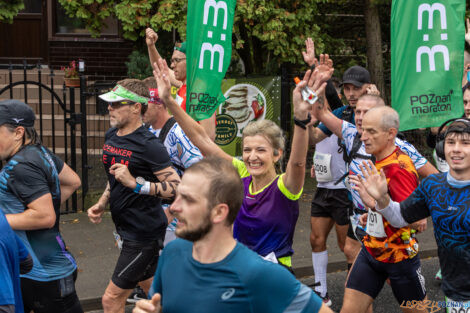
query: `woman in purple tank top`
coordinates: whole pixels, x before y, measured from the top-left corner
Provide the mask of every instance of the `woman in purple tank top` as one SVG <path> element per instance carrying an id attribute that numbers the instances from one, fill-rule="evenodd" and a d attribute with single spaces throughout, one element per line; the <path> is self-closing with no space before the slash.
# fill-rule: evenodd
<path id="1" fill-rule="evenodd" d="M 326 82 L 332 75 L 332 70 L 320 72 L 316 69 L 313 73 L 309 70 L 293 91 L 294 119 L 295 124 L 290 157 L 284 174 L 277 174 L 275 164 L 282 159 L 284 148 L 284 139 L 282 131 L 274 122 L 267 120 L 255 121 L 246 126 L 242 135 L 243 153 L 241 161 L 231 156 L 225 152 L 211 140 L 202 127 L 183 111 L 171 96 L 166 62 L 162 61 L 155 65 L 154 73 L 158 84 L 158 91 L 161 98 L 173 114 L 176 120 L 194 145 L 198 147 L 204 156 L 216 156 L 230 160 L 238 170 L 244 184 L 245 197 L 234 224 L 234 237 L 239 241 L 264 257 L 269 255 L 271 260 L 279 262 L 289 268 L 291 267 L 290 257 L 293 253 L 292 246 L 293 235 L 299 212 L 298 201 L 303 189 L 306 166 L 306 158 L 308 147 L 308 136 L 307 127 L 312 123 L 309 112 L 313 104 L 304 100 L 310 100 L 307 93 L 310 89 L 315 92 L 321 104 L 325 101 L 324 93 Z M 305 99 L 301 93 L 307 94 Z"/>

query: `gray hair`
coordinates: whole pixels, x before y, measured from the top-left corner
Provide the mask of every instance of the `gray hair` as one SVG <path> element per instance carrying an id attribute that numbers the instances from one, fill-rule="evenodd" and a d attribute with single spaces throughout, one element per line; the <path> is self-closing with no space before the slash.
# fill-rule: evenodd
<path id="1" fill-rule="evenodd" d="M 380 125 L 383 130 L 388 130 L 392 128 L 396 129 L 398 132 L 400 124 L 399 117 L 399 116 L 396 110 L 388 106 L 382 106 L 378 107 L 375 107 L 369 110 L 367 113 L 372 112 L 376 112 L 380 114 L 381 118 Z"/>

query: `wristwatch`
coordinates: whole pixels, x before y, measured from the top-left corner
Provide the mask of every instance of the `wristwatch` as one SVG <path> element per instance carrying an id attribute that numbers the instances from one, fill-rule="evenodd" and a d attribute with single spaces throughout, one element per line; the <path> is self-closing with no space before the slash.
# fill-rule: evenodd
<path id="1" fill-rule="evenodd" d="M 139 176 L 139 177 L 136 178 L 136 186 L 134 190 L 132 191 L 134 192 L 138 194 L 139 194 L 142 188 L 145 183 L 146 182 L 144 178 Z"/>
<path id="2" fill-rule="evenodd" d="M 308 115 L 307 119 L 303 120 L 299 120 L 294 116 L 294 124 L 300 127 L 305 130 L 308 123 L 310 123 L 310 122 L 312 118 L 309 112 Z"/>

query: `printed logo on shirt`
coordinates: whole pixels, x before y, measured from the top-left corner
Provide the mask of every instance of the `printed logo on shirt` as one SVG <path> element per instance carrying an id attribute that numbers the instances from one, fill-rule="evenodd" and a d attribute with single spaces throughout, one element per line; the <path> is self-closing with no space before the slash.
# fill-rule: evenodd
<path id="1" fill-rule="evenodd" d="M 235 291 L 235 289 L 233 288 L 228 288 L 230 289 L 226 289 L 228 290 L 226 291 L 221 295 L 221 299 L 224 301 L 229 299 L 234 295 Z"/>
<path id="2" fill-rule="evenodd" d="M 449 206 L 448 209 L 450 211 L 456 211 L 459 209 L 457 207 Z"/>

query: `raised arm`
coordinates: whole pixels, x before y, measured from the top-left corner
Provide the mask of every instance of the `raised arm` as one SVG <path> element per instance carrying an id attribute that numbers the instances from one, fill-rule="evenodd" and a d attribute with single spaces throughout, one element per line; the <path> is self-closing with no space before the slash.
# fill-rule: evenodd
<path id="1" fill-rule="evenodd" d="M 155 45 L 158 39 L 158 35 L 157 34 L 153 29 L 147 27 L 146 32 L 146 41 L 150 63 L 150 64 L 154 64 L 156 62 L 161 59 L 161 57 Z M 170 69 L 169 68 L 169 73 L 170 77 L 171 85 L 176 87 L 179 88 L 182 86 L 182 82 L 175 79 L 174 72 Z"/>
<path id="2" fill-rule="evenodd" d="M 291 193 L 296 194 L 300 192 L 304 184 L 306 165 L 306 157 L 308 149 L 308 133 L 306 127 L 299 126 L 296 122 L 294 129 L 294 133 L 292 141 L 291 152 L 284 177 L 283 177 L 285 186 Z M 307 119 L 312 106 L 312 105 L 302 99 L 301 89 L 307 86 L 319 96 L 317 102 L 325 103 L 325 99 L 324 90 L 325 92 L 326 82 L 329 78 L 327 74 L 320 74 L 318 70 L 316 70 L 312 73 L 309 69 L 305 75 L 303 80 L 296 87 L 293 93 L 294 113 L 294 117 L 298 120 L 302 121 Z"/>
<path id="3" fill-rule="evenodd" d="M 221 157 L 226 159 L 232 161 L 233 157 L 224 152 L 222 149 L 213 142 L 202 126 L 192 119 L 177 103 L 171 96 L 170 91 L 171 87 L 169 77 L 169 70 L 165 60 L 161 59 L 159 61 L 153 64 L 154 70 L 154 75 L 157 82 L 159 95 L 162 100 L 173 115 L 175 119 L 193 144 L 196 145 L 204 156 L 209 156 L 209 155 Z"/>
<path id="4" fill-rule="evenodd" d="M 317 119 L 321 122 L 332 132 L 340 138 L 342 138 L 342 125 L 343 121 L 337 117 L 330 111 L 327 108 L 324 103 L 317 102 L 313 106 L 312 112 Z"/>

